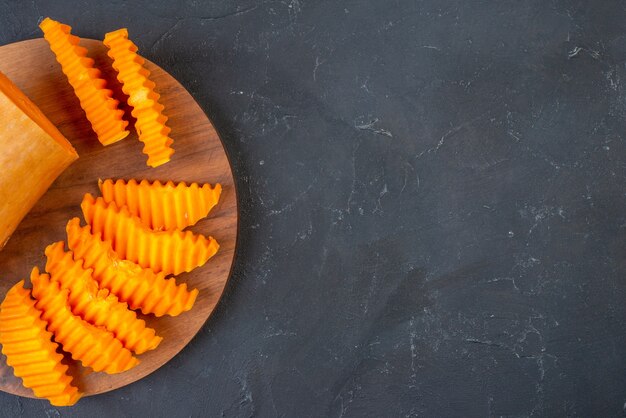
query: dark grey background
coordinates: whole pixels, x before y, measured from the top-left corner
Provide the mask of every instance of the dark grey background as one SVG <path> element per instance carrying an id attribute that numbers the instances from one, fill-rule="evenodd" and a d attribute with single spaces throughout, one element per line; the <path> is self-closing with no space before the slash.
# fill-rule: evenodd
<path id="1" fill-rule="evenodd" d="M 238 251 L 231 280 L 219 306 L 202 331 L 181 354 L 150 377 L 112 393 L 85 399 L 72 409 L 53 409 L 45 402 L 0 394 L 0 416 L 266 417 L 527 416 L 624 416 L 626 397 L 626 278 L 625 274 L 626 182 L 626 3 L 615 1 L 308 1 L 30 1 L 0 1 L 0 44 L 41 36 L 36 24 L 45 15 L 72 25 L 79 36 L 101 38 L 106 32 L 125 25 L 144 55 L 169 71 L 191 92 L 215 123 L 233 163 L 241 212 Z"/>

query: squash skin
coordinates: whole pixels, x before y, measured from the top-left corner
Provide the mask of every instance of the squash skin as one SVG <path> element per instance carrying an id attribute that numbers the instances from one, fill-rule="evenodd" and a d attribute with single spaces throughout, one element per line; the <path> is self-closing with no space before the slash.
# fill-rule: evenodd
<path id="1" fill-rule="evenodd" d="M 78 156 L 73 147 L 28 97 L 15 86 L 7 77 L 0 73 L 0 150 L 0 165 L 2 172 L 0 179 L 0 249 L 4 246 L 23 218 L 47 190 L 53 182 Z"/>

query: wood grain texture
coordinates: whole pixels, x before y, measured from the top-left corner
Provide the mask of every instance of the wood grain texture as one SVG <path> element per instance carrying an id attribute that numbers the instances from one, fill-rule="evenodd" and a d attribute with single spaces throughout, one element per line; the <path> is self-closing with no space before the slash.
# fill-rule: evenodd
<path id="1" fill-rule="evenodd" d="M 41 38 L 0 46 L 0 70 L 31 98 L 72 143 L 80 155 L 79 159 L 64 172 L 25 218 L 0 254 L 0 296 L 4 297 L 8 289 L 20 279 L 27 278 L 33 266 L 45 267 L 44 249 L 49 243 L 65 239 L 65 225 L 70 218 L 80 216 L 80 203 L 84 193 L 98 194 L 97 180 L 108 178 L 139 179 L 221 183 L 223 190 L 220 201 L 208 217 L 191 228 L 195 232 L 213 236 L 220 243 L 220 251 L 206 265 L 191 272 L 178 276 L 177 280 L 201 291 L 193 309 L 176 317 L 156 317 L 141 315 L 165 339 L 157 349 L 139 356 L 141 364 L 130 371 L 117 375 L 93 373 L 79 367 L 74 368 L 79 388 L 87 395 L 107 392 L 138 380 L 165 364 L 187 344 L 204 324 L 219 300 L 229 275 L 234 255 L 237 230 L 237 203 L 232 173 L 224 148 L 211 122 L 191 96 L 173 77 L 151 62 L 146 61 L 146 67 L 151 71 L 171 126 L 175 152 L 170 162 L 155 169 L 146 166 L 146 157 L 141 151 L 143 144 L 138 141 L 131 116 L 105 48 L 99 40 L 82 40 L 81 45 L 85 46 L 124 109 L 126 118 L 131 121 L 131 134 L 124 140 L 105 148 L 99 143 L 67 81 L 46 42 Z M 0 360 L 0 390 L 33 398 L 32 392 L 22 387 L 20 380 L 14 377 L 3 356 Z"/>

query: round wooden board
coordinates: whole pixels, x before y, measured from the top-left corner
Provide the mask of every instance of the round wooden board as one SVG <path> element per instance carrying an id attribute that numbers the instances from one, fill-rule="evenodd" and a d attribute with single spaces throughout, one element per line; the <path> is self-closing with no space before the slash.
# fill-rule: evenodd
<path id="1" fill-rule="evenodd" d="M 220 251 L 204 266 L 176 278 L 201 292 L 192 310 L 175 317 L 142 316 L 164 339 L 157 349 L 138 356 L 141 362 L 137 367 L 117 375 L 91 372 L 78 366 L 72 369 L 76 383 L 87 396 L 109 391 L 136 381 L 156 370 L 180 351 L 202 327 L 218 302 L 230 273 L 236 242 L 238 211 L 232 172 L 223 146 L 211 122 L 189 93 L 169 74 L 148 60 L 145 65 L 151 72 L 171 127 L 175 153 L 170 162 L 157 168 L 146 167 L 146 157 L 134 131 L 133 120 L 103 44 L 95 40 L 80 41 L 103 74 L 130 123 L 131 134 L 124 140 L 105 148 L 99 143 L 59 65 L 44 39 L 40 38 L 7 45 L 0 47 L 0 70 L 30 97 L 72 143 L 81 156 L 57 180 L 21 223 L 0 254 L 0 298 L 20 279 L 28 277 L 33 266 L 45 267 L 44 249 L 50 243 L 65 239 L 65 225 L 70 218 L 80 216 L 80 202 L 85 193 L 98 194 L 97 182 L 98 178 L 165 180 L 222 184 L 223 190 L 219 204 L 212 210 L 208 217 L 191 228 L 194 232 L 213 236 L 220 245 Z M 32 392 L 22 386 L 3 356 L 0 360 L 0 390 L 32 398 Z"/>

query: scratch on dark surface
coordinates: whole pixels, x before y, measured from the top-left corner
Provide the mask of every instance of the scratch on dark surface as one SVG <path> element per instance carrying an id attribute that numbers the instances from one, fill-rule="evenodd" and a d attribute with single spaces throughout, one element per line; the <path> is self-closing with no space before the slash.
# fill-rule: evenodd
<path id="1" fill-rule="evenodd" d="M 149 49 L 152 51 L 161 43 L 169 37 L 179 26 L 183 21 L 188 20 L 211 21 L 215 21 L 227 18 L 239 16 L 246 14 L 255 10 L 260 6 L 256 5 L 245 9 L 238 10 L 220 15 L 212 16 L 202 16 L 180 17 L 173 17 L 177 21 L 172 25 L 161 35 L 153 42 Z"/>
<path id="2" fill-rule="evenodd" d="M 615 91 L 619 91 L 620 85 L 620 78 L 619 67 L 615 66 L 606 72 L 605 76 L 610 85 L 610 88 Z"/>
<path id="3" fill-rule="evenodd" d="M 313 80 L 316 81 L 316 77 L 317 71 L 320 65 L 326 62 L 326 60 L 320 60 L 319 57 L 316 57 L 315 61 L 315 65 L 313 71 Z"/>
<path id="4" fill-rule="evenodd" d="M 410 366 L 412 382 L 414 386 L 417 376 L 416 367 L 415 363 L 417 358 L 416 343 L 417 333 L 414 327 L 414 318 L 411 318 L 409 322 L 410 328 L 409 336 L 410 352 L 411 359 Z"/>
<path id="5" fill-rule="evenodd" d="M 468 338 L 464 340 L 465 342 L 474 344 L 483 345 L 491 347 L 494 347 L 506 349 L 511 349 L 504 344 L 496 343 L 497 342 L 479 340 L 474 338 Z"/>
<path id="6" fill-rule="evenodd" d="M 34 10 L 38 16 L 37 24 L 39 24 L 43 19 L 44 18 L 40 11 L 40 10 L 36 1 L 35 0 L 31 0 L 31 5 L 32 5 Z"/>
<path id="7" fill-rule="evenodd" d="M 440 148 L 444 146 L 446 140 L 454 135 L 466 127 L 490 114 L 492 110 L 490 109 L 485 112 L 475 117 L 468 121 L 459 124 L 451 128 L 445 133 L 441 137 L 436 146 L 426 149 L 418 154 L 416 155 L 415 159 L 419 159 L 425 154 L 436 153 Z"/>
<path id="8" fill-rule="evenodd" d="M 255 415 L 256 411 L 256 405 L 252 393 L 252 391 L 249 387 L 247 374 L 242 376 L 235 376 L 234 380 L 238 385 L 238 393 L 235 398 L 227 407 L 222 409 L 221 416 L 235 416 L 239 417 L 246 416 L 251 417 Z M 247 411 L 247 415 L 243 414 Z"/>
<path id="9" fill-rule="evenodd" d="M 404 163 L 404 174 L 403 183 L 402 187 L 400 191 L 400 194 L 402 194 L 406 188 L 409 174 L 409 170 L 414 171 L 416 170 L 414 168 L 408 161 Z M 419 190 L 419 175 L 418 177 L 416 173 L 417 179 L 417 187 Z"/>
<path id="10" fill-rule="evenodd" d="M 61 417 L 61 415 L 57 409 L 53 408 L 48 408 L 50 409 L 45 409 L 44 412 L 45 413 L 47 418 L 57 418 Z"/>
<path id="11" fill-rule="evenodd" d="M 150 51 L 154 53 L 154 51 L 158 45 L 168 38 L 174 31 L 178 28 L 182 21 L 182 19 L 177 19 L 177 21 L 172 25 L 155 40 L 150 47 Z"/>
<path id="12" fill-rule="evenodd" d="M 287 8 L 291 24 L 293 26 L 296 22 L 298 17 L 302 10 L 301 7 L 299 0 L 290 0 L 289 4 L 285 3 L 287 2 L 283 2 L 281 3 L 287 6 Z"/>
<path id="13" fill-rule="evenodd" d="M 515 279 L 511 277 L 499 277 L 493 279 L 487 280 L 487 283 L 492 283 L 505 282 L 507 281 L 511 283 L 513 288 L 514 289 L 518 292 L 520 292 L 520 290 L 516 283 Z"/>
<path id="14" fill-rule="evenodd" d="M 204 21 L 214 21 L 231 17 L 241 16 L 255 10 L 260 6 L 256 5 L 251 7 L 240 10 L 238 10 L 220 15 L 212 16 L 194 16 L 193 19 Z"/>
<path id="15" fill-rule="evenodd" d="M 378 118 L 375 119 L 367 123 L 361 124 L 355 124 L 355 128 L 365 131 L 369 131 L 378 135 L 387 136 L 385 137 L 393 138 L 393 134 L 389 131 L 385 129 L 377 129 L 375 128 L 375 124 L 379 122 Z"/>
<path id="16" fill-rule="evenodd" d="M 576 46 L 568 53 L 568 58 L 571 58 L 569 59 L 576 57 L 583 49 L 582 47 Z"/>
<path id="17" fill-rule="evenodd" d="M 579 56 L 580 53 L 584 51 L 588 53 L 593 59 L 597 60 L 601 60 L 602 57 L 599 50 L 596 50 L 588 48 L 584 48 L 579 46 L 575 46 L 573 49 L 568 52 L 568 59 L 570 59 Z"/>
<path id="18" fill-rule="evenodd" d="M 273 209 L 269 211 L 268 216 L 272 216 L 282 214 L 283 212 L 291 210 L 294 206 L 297 203 L 304 197 L 308 194 L 308 192 L 314 187 L 314 181 L 303 191 L 299 194 L 290 202 L 286 204 L 278 209 Z"/>
<path id="19" fill-rule="evenodd" d="M 350 193 L 346 205 L 346 211 L 351 214 L 351 206 L 352 200 L 356 192 L 356 188 L 358 181 L 356 173 L 356 155 L 360 147 L 361 143 L 359 140 L 353 148 L 351 157 L 352 175 L 352 181 Z"/>
<path id="20" fill-rule="evenodd" d="M 589 55 L 593 58 L 597 60 L 600 60 L 601 58 L 600 52 L 596 50 L 591 50 L 590 48 L 589 53 Z"/>
<path id="21" fill-rule="evenodd" d="M 341 390 L 333 400 L 333 402 L 340 399 L 340 406 L 341 408 L 338 417 L 339 418 L 343 417 L 345 412 L 346 412 L 348 407 L 354 400 L 355 391 L 361 390 L 361 385 L 356 385 L 354 389 L 351 389 L 346 392 L 348 396 L 347 402 L 344 398 L 343 393 Z"/>
<path id="22" fill-rule="evenodd" d="M 381 200 L 389 191 L 386 183 L 384 183 L 383 187 L 379 193 L 376 204 L 376 208 L 373 211 L 373 213 L 381 213 L 383 212 Z"/>

